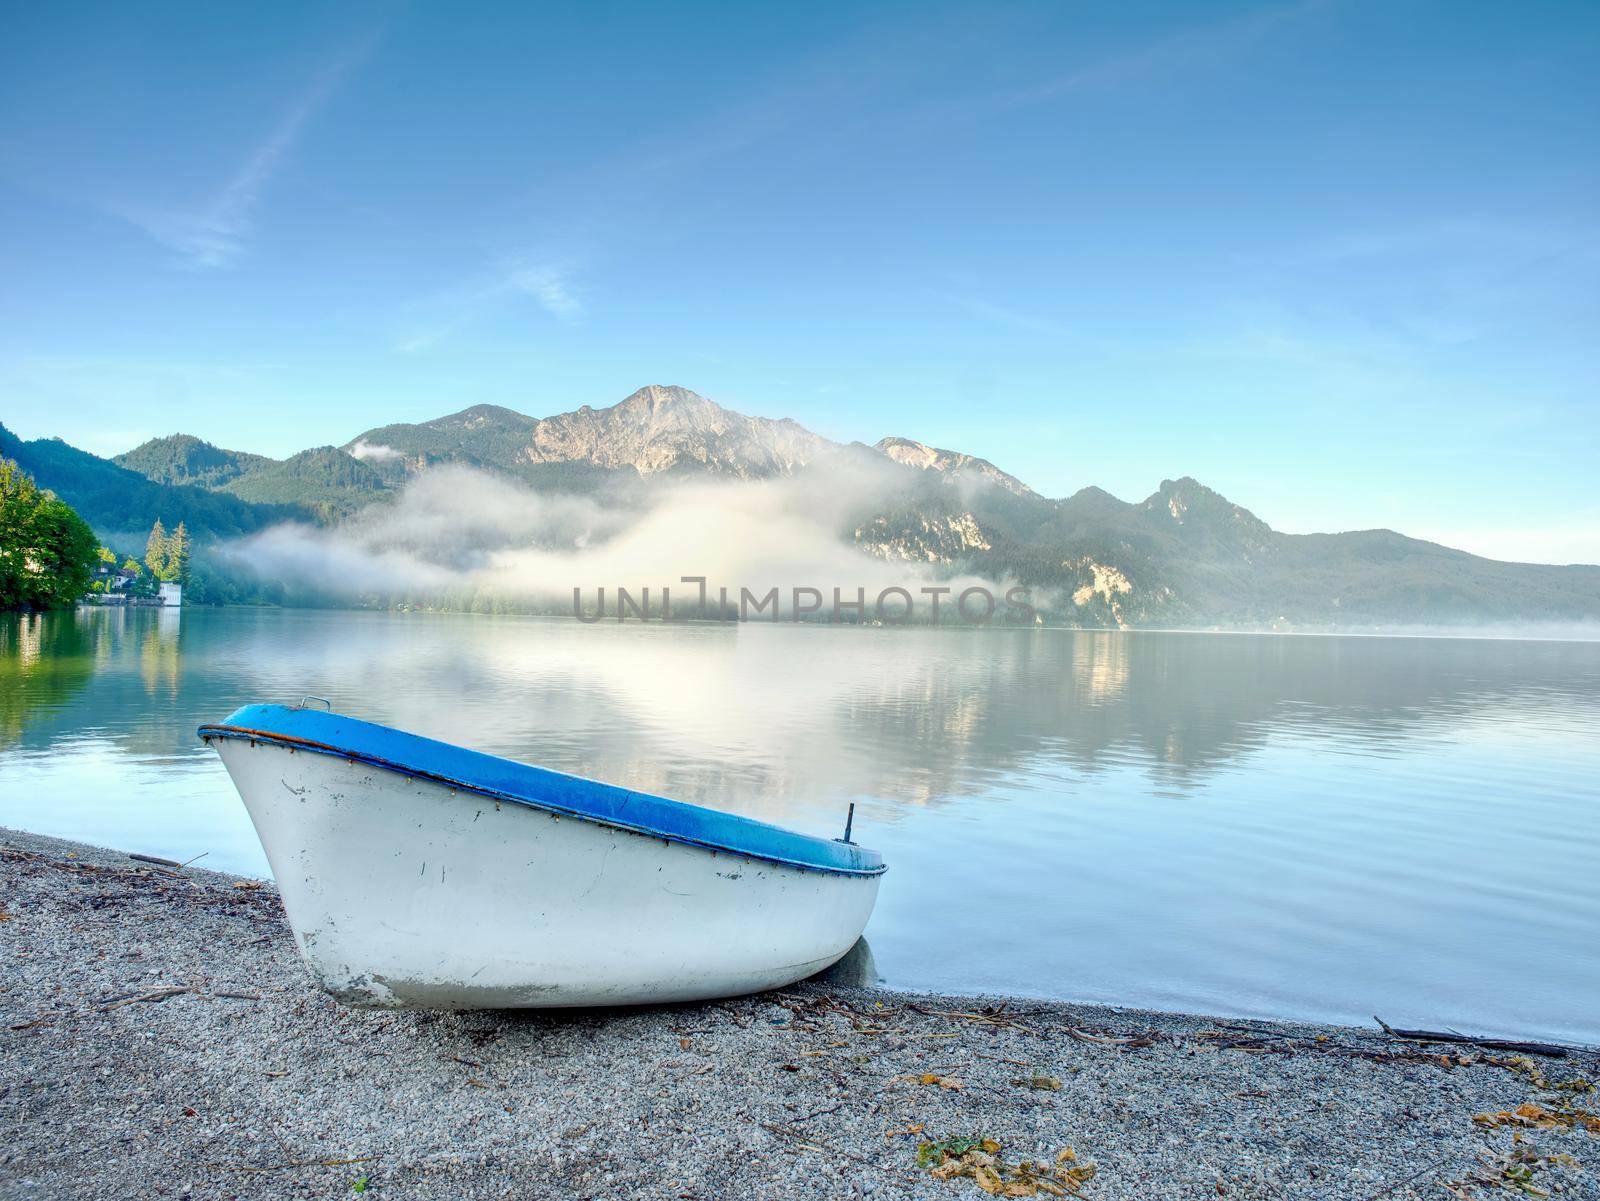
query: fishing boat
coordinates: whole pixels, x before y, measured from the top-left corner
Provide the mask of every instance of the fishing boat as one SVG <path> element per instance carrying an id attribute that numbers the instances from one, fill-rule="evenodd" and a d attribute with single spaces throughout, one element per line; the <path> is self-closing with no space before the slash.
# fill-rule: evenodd
<path id="1" fill-rule="evenodd" d="M 301 954 L 317 984 L 345 1003 L 366 1007 L 452 1009 L 644 1004 L 734 996 L 790 984 L 834 964 L 857 942 L 871 913 L 884 867 L 881 856 L 850 841 L 809 836 L 754 820 L 485 754 L 319 708 L 309 698 L 300 705 L 251 704 L 197 732 L 219 752 L 264 846 Z"/>

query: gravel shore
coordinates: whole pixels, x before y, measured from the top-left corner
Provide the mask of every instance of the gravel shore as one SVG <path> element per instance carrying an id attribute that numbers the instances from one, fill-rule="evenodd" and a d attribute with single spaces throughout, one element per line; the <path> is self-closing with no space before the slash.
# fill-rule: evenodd
<path id="1" fill-rule="evenodd" d="M 351 1011 L 308 984 L 272 885 L 188 868 L 177 871 L 82 845 L 0 829 L 0 1197 L 633 1197 L 670 1199 L 851 1197 L 983 1198 L 985 1191 L 1104 1199 L 1238 1198 L 1600 1197 L 1600 1097 L 1572 1082 L 1600 1077 L 1600 1057 L 1583 1050 L 1556 1060 L 1396 1040 L 1368 1031 L 989 999 L 916 996 L 857 987 L 838 977 L 732 1002 L 620 1011 L 424 1013 Z"/>

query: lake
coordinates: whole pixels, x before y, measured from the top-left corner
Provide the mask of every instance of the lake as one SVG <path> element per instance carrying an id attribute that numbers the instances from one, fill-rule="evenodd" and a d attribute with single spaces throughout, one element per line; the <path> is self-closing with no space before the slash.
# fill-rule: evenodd
<path id="1" fill-rule="evenodd" d="M 891 864 L 867 935 L 879 975 L 890 986 L 957 992 L 995 992 L 1217 1014 L 1417 1025 L 1600 1043 L 1600 643 L 1038 630 L 607 624 L 518 617 L 262 609 L 89 611 L 0 619 L 0 824 L 264 876 L 268 866 L 226 773 L 193 732 L 245 702 L 328 696 L 339 710 L 475 748 L 836 837 L 856 801 L 856 836 Z"/>

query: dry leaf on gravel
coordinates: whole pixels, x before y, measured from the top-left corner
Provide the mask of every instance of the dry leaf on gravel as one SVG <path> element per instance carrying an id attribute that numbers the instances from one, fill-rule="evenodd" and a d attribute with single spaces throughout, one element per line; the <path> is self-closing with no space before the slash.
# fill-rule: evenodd
<path id="1" fill-rule="evenodd" d="M 1596 1087 L 1590 1080 L 1583 1078 L 1574 1078 L 1563 1080 L 1550 1080 L 1539 1065 L 1527 1056 L 1496 1057 L 1486 1056 L 1483 1061 L 1493 1066 L 1499 1067 L 1525 1077 L 1535 1088 L 1545 1091 L 1578 1095 L 1593 1093 Z"/>
<path id="2" fill-rule="evenodd" d="M 1547 1168 L 1555 1168 L 1557 1172 L 1578 1170 L 1577 1160 L 1565 1153 L 1545 1154 L 1523 1147 L 1491 1157 L 1483 1156 L 1479 1166 L 1460 1179 L 1440 1182 L 1446 1192 L 1460 1201 L 1479 1201 L 1483 1194 L 1480 1190 L 1507 1191 L 1540 1198 L 1552 1196 L 1552 1190 L 1534 1182 L 1537 1174 Z"/>
<path id="3" fill-rule="evenodd" d="M 1515 1110 L 1478 1114 L 1473 1117 L 1473 1122 L 1489 1129 L 1507 1125 L 1540 1129 L 1583 1129 L 1594 1135 L 1600 1135 L 1600 1116 L 1575 1108 L 1550 1109 L 1533 1101 L 1527 1101 L 1517 1106 Z"/>
<path id="4" fill-rule="evenodd" d="M 1063 1086 L 1059 1078 L 1042 1074 L 1036 1074 L 1029 1077 L 1012 1080 L 1013 1085 L 1031 1089 L 1047 1091 L 1060 1091 Z"/>
<path id="5" fill-rule="evenodd" d="M 993 1138 L 958 1136 L 922 1144 L 918 1151 L 918 1164 L 929 1168 L 931 1176 L 939 1180 L 971 1179 L 976 1187 L 990 1195 L 1007 1197 L 1062 1196 L 1079 1193 L 1082 1186 L 1096 1174 L 1094 1163 L 1078 1163 L 1075 1153 L 1070 1147 L 1059 1153 L 1053 1165 L 1041 1165 L 1025 1160 L 1013 1165 L 1006 1164 L 1000 1157 L 1001 1145 Z"/>
<path id="6" fill-rule="evenodd" d="M 943 1076 L 933 1072 L 926 1072 L 919 1074 L 911 1074 L 899 1077 L 897 1081 L 915 1085 L 936 1086 L 946 1090 L 958 1091 L 965 1088 L 965 1083 L 959 1079 Z"/>

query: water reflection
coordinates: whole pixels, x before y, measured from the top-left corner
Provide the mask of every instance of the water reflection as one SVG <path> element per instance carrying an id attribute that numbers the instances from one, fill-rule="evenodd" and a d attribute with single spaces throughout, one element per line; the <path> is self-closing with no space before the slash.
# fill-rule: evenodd
<path id="1" fill-rule="evenodd" d="M 0 750 L 23 741 L 25 731 L 38 726 L 40 739 L 48 740 L 60 722 L 78 726 L 84 715 L 71 705 L 93 678 L 105 673 L 101 683 L 111 683 L 130 661 L 137 663 L 139 679 L 147 698 L 162 694 L 175 699 L 179 688 L 181 610 L 109 607 L 28 615 L 0 613 Z M 126 734 L 143 723 L 134 714 L 122 731 Z M 131 750 L 137 740 L 125 743 Z"/>
<path id="2" fill-rule="evenodd" d="M 193 726 L 250 700 L 325 693 L 346 709 L 437 737 L 586 771 L 641 788 L 689 794 L 705 803 L 750 804 L 752 788 L 764 798 L 874 798 L 919 805 L 979 791 L 1043 758 L 1089 773 L 1136 764 L 1161 786 L 1183 792 L 1228 769 L 1285 731 L 1356 740 L 1367 755 L 1450 728 L 1486 710 L 1557 725 L 1600 695 L 1600 649 L 1589 644 L 1036 631 L 841 630 L 780 627 L 586 627 L 536 619 L 347 613 L 107 609 L 0 619 L 0 737 L 40 747 L 65 731 L 99 730 L 132 754 L 190 753 Z"/>
<path id="3" fill-rule="evenodd" d="M 60 705 L 68 696 L 84 687 L 93 672 L 85 631 L 75 623 L 58 621 L 46 615 L 0 617 L 0 749 L 19 740 L 30 717 Z"/>
<path id="4" fill-rule="evenodd" d="M 859 827 L 894 863 L 871 934 L 879 968 L 894 983 L 1050 994 L 1221 1010 L 1364 1018 L 1378 997 L 1401 1019 L 1495 1022 L 1521 1032 L 1600 1034 L 1586 1003 L 1600 977 L 1583 935 L 1600 915 L 1595 778 L 1600 762 L 1600 646 L 1583 644 L 1048 631 L 600 625 L 521 618 L 257 610 L 101 610 L 0 622 L 0 822 L 242 868 L 265 867 L 223 772 L 193 739 L 194 727 L 248 701 L 326 694 L 342 709 L 450 741 L 835 835 L 848 801 L 860 802 Z M 946 953 L 947 938 L 986 948 L 984 955 Z M 1497 984 L 1511 958 L 1526 974 Z"/>

